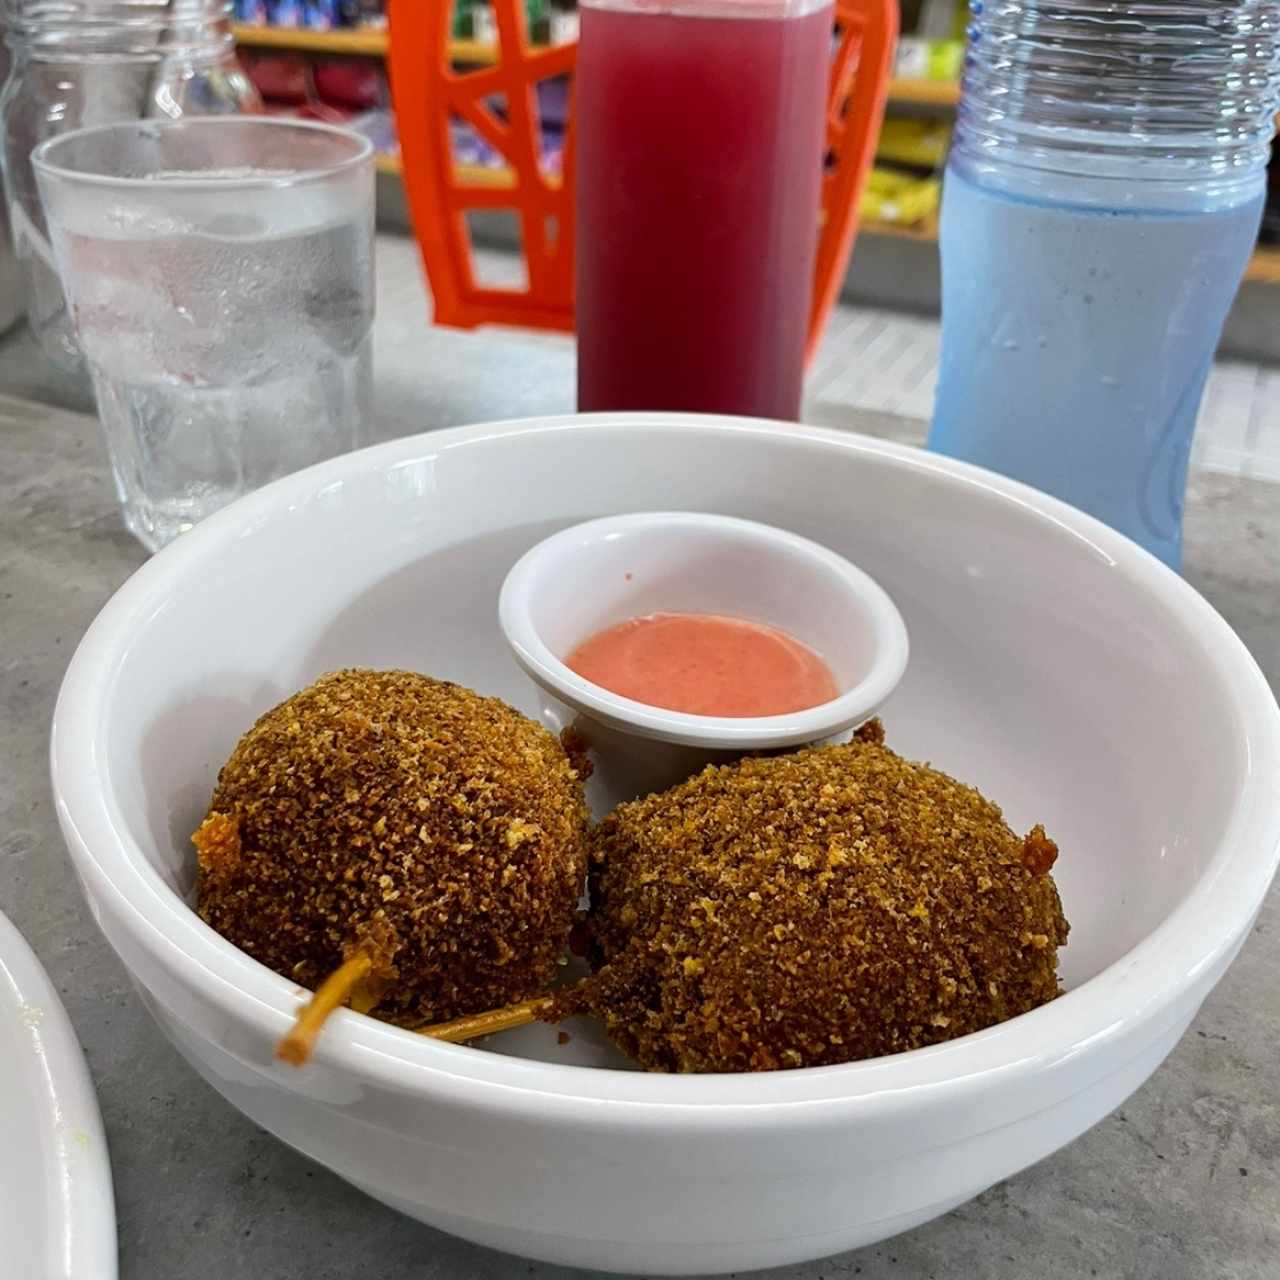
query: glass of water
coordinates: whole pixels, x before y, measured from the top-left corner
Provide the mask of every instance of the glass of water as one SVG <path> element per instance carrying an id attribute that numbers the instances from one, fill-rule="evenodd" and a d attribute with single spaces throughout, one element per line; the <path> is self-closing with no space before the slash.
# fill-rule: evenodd
<path id="1" fill-rule="evenodd" d="M 55 254 L 79 341 L 91 371 L 104 433 L 126 524 L 149 549 L 157 549 L 233 499 L 271 479 L 361 444 L 371 404 L 371 332 L 373 316 L 374 167 L 371 145 L 355 132 L 312 123 L 251 117 L 129 122 L 76 131 L 41 144 L 33 157 Z"/>

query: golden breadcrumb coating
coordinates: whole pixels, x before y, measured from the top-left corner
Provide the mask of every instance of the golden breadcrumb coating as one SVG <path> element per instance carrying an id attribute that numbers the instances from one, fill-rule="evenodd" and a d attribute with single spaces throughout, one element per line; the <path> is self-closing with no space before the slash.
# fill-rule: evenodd
<path id="1" fill-rule="evenodd" d="M 619 806 L 591 837 L 593 977 L 558 998 L 553 1017 L 587 1010 L 600 1016 L 619 1047 L 650 1069 L 697 1072 L 759 1070 L 838 1063 L 913 1049 L 979 1030 L 1040 1005 L 1059 994 L 1055 955 L 1069 931 L 1049 869 L 1058 851 L 1039 826 L 1021 841 L 978 791 L 885 749 L 880 723 L 873 721 L 850 743 L 712 768 L 669 791 Z"/>
<path id="2" fill-rule="evenodd" d="M 402 671 L 349 670 L 331 673 L 268 712 L 246 733 L 221 771 L 208 816 L 194 837 L 199 859 L 199 913 L 220 934 L 279 973 L 312 989 L 359 949 L 373 959 L 373 972 L 353 1005 L 405 1026 L 446 1019 L 516 1001 L 541 992 L 556 974 L 585 878 L 586 811 L 580 768 L 548 731 L 502 702 L 449 683 Z"/>

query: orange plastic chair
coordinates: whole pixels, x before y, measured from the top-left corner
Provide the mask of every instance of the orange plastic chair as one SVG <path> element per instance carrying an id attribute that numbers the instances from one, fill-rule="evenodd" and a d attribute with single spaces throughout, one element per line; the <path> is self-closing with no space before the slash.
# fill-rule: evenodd
<path id="1" fill-rule="evenodd" d="M 434 0 L 391 0 L 389 62 L 407 198 L 433 295 L 436 323 L 465 328 L 496 324 L 573 331 L 574 176 L 573 111 L 569 113 L 562 175 L 547 174 L 540 165 L 535 87 L 540 80 L 573 72 L 577 46 L 530 47 L 523 0 L 493 0 L 499 40 L 497 63 L 474 70 L 456 71 L 450 47 L 451 4 Z M 882 123 L 898 20 L 898 0 L 835 0 L 837 42 L 833 56 L 827 118 L 827 159 L 807 349 L 812 356 L 842 283 L 856 234 L 859 206 Z M 480 285 L 475 278 L 466 214 L 471 210 L 510 209 L 519 220 L 528 284 L 523 290 Z M 466 122 L 505 159 L 508 169 L 477 179 L 458 172 L 451 149 L 450 122 L 454 117 Z M 484 102 L 493 95 L 505 95 L 508 119 L 500 119 Z"/>

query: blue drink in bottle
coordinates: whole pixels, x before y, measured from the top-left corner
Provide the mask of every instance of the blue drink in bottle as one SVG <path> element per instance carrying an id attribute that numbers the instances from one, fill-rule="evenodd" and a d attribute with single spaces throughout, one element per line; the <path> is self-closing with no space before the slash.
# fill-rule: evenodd
<path id="1" fill-rule="evenodd" d="M 1191 441 L 1207 374 L 1232 299 L 1252 251 L 1262 210 L 1280 51 L 1280 5 L 1247 0 L 1123 6 L 1017 0 L 990 7 L 974 0 L 962 103 L 947 171 L 942 222 L 943 354 L 929 447 L 1024 480 L 1096 515 L 1176 568 L 1180 560 L 1182 506 Z"/>

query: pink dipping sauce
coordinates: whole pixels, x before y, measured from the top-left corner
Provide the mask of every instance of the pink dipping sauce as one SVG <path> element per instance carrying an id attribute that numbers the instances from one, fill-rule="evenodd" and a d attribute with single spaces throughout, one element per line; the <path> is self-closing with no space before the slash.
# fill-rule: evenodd
<path id="1" fill-rule="evenodd" d="M 832 672 L 820 656 L 783 630 L 748 620 L 719 615 L 660 613 L 630 620 L 590 636 L 565 659 L 566 665 L 585 679 L 616 694 L 652 706 L 690 714 L 723 717 L 769 716 L 804 710 L 835 698 L 839 692 Z"/>

